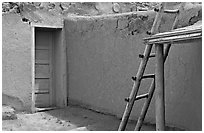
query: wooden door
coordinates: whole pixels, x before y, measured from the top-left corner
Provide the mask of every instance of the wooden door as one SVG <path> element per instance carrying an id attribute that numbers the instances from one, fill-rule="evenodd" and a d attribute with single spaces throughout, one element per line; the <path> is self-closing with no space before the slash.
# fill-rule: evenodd
<path id="1" fill-rule="evenodd" d="M 35 42 L 35 107 L 48 107 L 52 106 L 53 102 L 52 101 L 52 94 L 53 90 L 52 79 L 53 76 L 52 71 L 52 55 L 53 45 L 52 36 L 52 32 L 48 31 L 44 31 L 38 30 L 40 31 L 36 31 Z"/>

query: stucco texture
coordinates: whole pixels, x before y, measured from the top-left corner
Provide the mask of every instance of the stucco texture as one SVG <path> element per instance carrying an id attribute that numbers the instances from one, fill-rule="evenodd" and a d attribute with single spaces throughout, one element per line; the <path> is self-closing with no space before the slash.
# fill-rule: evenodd
<path id="1" fill-rule="evenodd" d="M 21 21 L 21 17 L 15 14 L 11 14 L 7 15 L 6 14 L 2 16 L 2 49 L 2 87 L 3 99 L 2 103 L 5 104 L 11 104 L 17 109 L 22 110 L 27 109 L 25 110 L 30 110 L 31 102 L 31 41 L 31 31 L 30 27 L 28 23 L 24 23 Z"/>
<path id="2" fill-rule="evenodd" d="M 68 85 L 67 92 L 69 103 L 76 103 L 98 111 L 113 114 L 121 117 L 124 111 L 126 105 L 124 98 L 129 96 L 133 83 L 130 78 L 137 73 L 140 61 L 138 54 L 143 53 L 145 46 L 142 39 L 147 36 L 145 32 L 151 29 L 155 16 L 155 12 L 151 11 L 146 12 L 139 12 L 110 15 L 92 16 L 65 16 L 63 33 L 65 32 L 66 49 L 61 50 L 67 52 L 67 68 Z M 63 18 L 57 13 L 47 12 L 39 10 L 29 10 L 25 8 L 21 15 L 12 13 L 2 15 L 2 92 L 3 92 L 2 99 L 3 104 L 11 105 L 19 110 L 23 109 L 30 110 L 31 102 L 32 61 L 31 57 L 32 35 L 30 23 L 39 23 L 42 25 L 55 25 L 62 26 Z M 176 44 L 172 46 L 169 56 L 165 65 L 165 71 L 166 119 L 167 125 L 179 127 L 188 130 L 202 130 L 202 76 L 202 60 L 201 62 L 202 51 L 201 40 L 195 40 L 194 42 L 182 44 Z M 201 4 L 197 4 L 187 3 L 179 18 L 178 28 L 190 25 L 202 19 L 202 8 Z M 173 22 L 174 15 L 167 15 L 162 19 L 159 31 L 162 32 L 170 30 Z M 155 123 L 154 98 L 153 99 L 145 120 L 146 122 Z M 136 120 L 140 112 L 144 100 L 136 101 L 133 111 L 130 118 Z M 150 80 L 146 80 L 141 83 L 139 94 L 146 93 L 151 82 Z M 145 73 L 154 73 L 154 68 L 155 64 L 154 59 L 150 59 Z M 21 22 L 22 17 L 28 18 L 29 22 Z M 170 9 L 178 8 L 178 5 L 169 5 Z"/>
<path id="3" fill-rule="evenodd" d="M 65 25 L 67 49 L 68 71 L 68 97 L 70 103 L 81 104 L 85 106 L 121 117 L 124 111 L 126 103 L 125 104 L 124 98 L 129 96 L 133 83 L 130 78 L 135 75 L 138 69 L 140 61 L 137 54 L 143 53 L 145 45 L 143 43 L 143 38 L 147 36 L 146 31 L 151 29 L 155 14 L 151 12 L 136 13 L 102 17 L 70 17 L 65 20 Z M 166 112 L 166 125 L 179 127 L 188 130 L 202 130 L 202 96 L 201 92 L 202 86 L 202 77 L 201 73 L 202 69 L 201 59 L 202 54 L 201 45 L 201 40 L 196 40 L 192 43 L 178 44 L 173 45 L 170 51 L 170 54 L 165 65 L 165 78 Z M 198 16 L 201 7 L 197 7 L 194 9 L 189 8 L 186 4 L 186 10 L 179 21 L 179 27 L 188 26 L 191 18 Z M 169 30 L 173 21 L 174 15 L 170 15 L 163 18 L 160 30 L 162 32 Z M 155 118 L 154 97 L 145 120 L 146 122 L 155 123 Z M 141 100 L 136 102 L 131 115 L 131 119 L 137 119 L 142 107 L 143 100 Z M 139 94 L 147 92 L 148 89 L 151 82 L 150 80 L 146 80 L 141 83 Z M 150 59 L 145 73 L 154 73 L 155 65 L 154 59 Z"/>

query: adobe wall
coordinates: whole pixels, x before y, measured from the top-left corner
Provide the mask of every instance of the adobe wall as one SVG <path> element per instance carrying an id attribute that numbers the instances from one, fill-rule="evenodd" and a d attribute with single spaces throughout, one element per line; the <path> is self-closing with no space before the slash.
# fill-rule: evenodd
<path id="1" fill-rule="evenodd" d="M 154 12 L 142 12 L 138 13 L 126 13 L 122 14 L 93 17 L 69 17 L 65 21 L 65 37 L 67 45 L 68 81 L 68 93 L 69 101 L 75 102 L 102 112 L 110 113 L 121 117 L 123 113 L 125 106 L 124 98 L 129 96 L 132 86 L 131 77 L 135 75 L 138 69 L 139 61 L 138 54 L 143 52 L 145 46 L 142 43 L 142 39 L 147 36 L 145 32 L 151 28 L 154 17 Z M 15 14 L 2 14 L 2 92 L 2 103 L 11 105 L 18 110 L 30 110 L 31 100 L 31 29 L 28 21 L 26 24 L 21 21 L 22 17 L 28 18 L 32 22 L 40 23 L 43 25 L 62 25 L 62 18 L 58 14 L 46 13 L 43 11 L 36 10 L 34 14 L 30 10 L 27 12 L 23 12 L 21 17 Z M 167 61 L 165 70 L 166 82 L 166 117 L 168 125 L 176 126 L 191 130 L 201 130 L 202 121 L 201 114 L 201 102 L 202 98 L 201 91 L 201 41 L 197 41 L 192 44 L 177 45 L 172 47 Z M 179 27 L 183 27 L 196 22 L 201 19 L 202 13 L 200 5 L 186 4 L 185 11 L 181 16 L 179 23 Z M 174 16 L 170 15 L 165 17 L 162 21 L 162 26 L 159 28 L 162 32 L 170 29 L 170 25 Z M 154 123 L 154 100 L 146 117 L 146 122 L 150 122 Z M 143 100 L 137 102 L 131 117 L 131 119 L 136 119 L 140 111 L 138 108 L 142 106 Z M 150 73 L 154 72 L 154 61 L 152 58 L 147 67 L 146 73 Z M 141 85 L 142 90 L 138 93 L 146 92 L 149 86 L 150 81 L 144 81 Z"/>
<path id="2" fill-rule="evenodd" d="M 4 14 L 6 15 L 2 15 L 2 70 L 2 94 L 3 92 L 2 99 L 2 104 L 5 104 L 13 106 L 14 108 L 18 110 L 22 110 L 26 109 L 30 110 L 31 102 L 31 41 L 31 29 L 28 23 L 24 23 L 21 21 L 21 17 L 15 14 L 8 14 L 10 15 Z"/>
<path id="3" fill-rule="evenodd" d="M 83 104 L 83 106 L 107 113 L 113 114 L 121 117 L 124 111 L 126 103 L 125 104 L 124 98 L 129 96 L 133 83 L 130 78 L 135 75 L 138 69 L 140 61 L 137 54 L 143 53 L 144 49 L 143 38 L 147 36 L 145 31 L 150 30 L 154 19 L 155 13 L 150 11 L 151 12 L 129 13 L 115 15 L 88 17 L 70 17 L 65 20 L 65 36 L 67 45 L 68 71 L 68 93 L 69 103 L 76 104 Z M 193 43 L 172 46 L 169 56 L 165 65 L 166 101 L 166 119 L 167 125 L 179 127 L 188 130 L 202 130 L 202 109 L 201 105 L 202 97 L 201 91 L 202 87 L 201 79 L 202 63 L 201 59 L 202 53 L 200 40 L 197 40 Z M 192 24 L 201 19 L 201 6 L 187 5 L 185 7 L 185 11 L 179 19 L 179 27 L 183 27 Z M 169 30 L 172 22 L 173 15 L 169 15 L 162 19 L 162 26 L 159 28 L 161 32 Z M 154 99 L 153 100 L 146 118 L 145 122 L 155 123 Z M 142 107 L 143 100 L 139 100 L 135 105 L 130 119 L 136 119 L 140 112 L 140 107 Z M 149 87 L 150 83 L 150 80 L 142 81 L 140 94 L 145 93 Z M 145 73 L 154 73 L 154 59 L 151 59 L 148 65 Z"/>
<path id="4" fill-rule="evenodd" d="M 60 15 L 55 12 L 49 12 L 44 9 L 37 9 L 28 5 L 23 5 L 23 9 L 20 13 L 12 12 L 2 13 L 2 58 L 2 94 L 3 92 L 2 99 L 2 104 L 9 105 L 13 107 L 17 110 L 22 110 L 31 111 L 31 101 L 32 95 L 31 97 L 32 88 L 31 90 L 32 78 L 32 48 L 31 50 L 32 42 L 32 34 L 31 25 L 50 26 L 62 26 L 63 19 Z"/>

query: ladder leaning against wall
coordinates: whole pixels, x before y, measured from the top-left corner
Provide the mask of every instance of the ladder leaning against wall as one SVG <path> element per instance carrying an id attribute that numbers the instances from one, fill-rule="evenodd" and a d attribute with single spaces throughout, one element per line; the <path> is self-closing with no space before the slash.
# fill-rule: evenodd
<path id="1" fill-rule="evenodd" d="M 152 48 L 153 44 L 147 44 L 146 46 L 143 54 L 139 54 L 139 58 L 141 58 L 141 60 L 139 68 L 137 73 L 135 77 L 131 77 L 134 83 L 129 97 L 124 99 L 127 103 L 121 122 L 118 129 L 120 131 L 124 131 L 128 122 L 129 117 L 131 113 L 135 100 L 136 101 L 143 98 L 147 98 L 146 99 L 142 108 L 142 110 L 137 122 L 135 129 L 138 132 L 141 128 L 148 109 L 155 90 L 155 74 L 150 74 L 144 75 L 144 72 L 149 58 L 155 57 L 155 53 L 151 53 Z M 172 30 L 176 28 L 178 23 L 178 18 L 179 14 L 183 8 L 184 4 L 183 1 L 181 4 L 179 9 L 173 10 L 165 10 L 166 3 L 162 2 L 160 5 L 159 9 L 156 9 L 153 11 L 157 12 L 153 25 L 150 32 L 148 32 L 149 35 L 153 35 L 157 33 L 158 33 L 158 29 L 160 25 L 163 14 L 168 13 L 172 14 L 176 14 L 174 22 L 172 28 L 171 27 Z M 156 93 L 157 97 L 155 100 L 156 104 L 156 130 L 165 130 L 165 117 L 164 96 L 164 90 L 158 88 Z M 148 78 L 152 78 L 153 80 L 150 86 L 149 92 L 148 93 L 137 96 L 137 95 L 142 79 L 146 79 Z M 157 64 L 159 62 L 164 64 L 165 61 L 168 55 L 171 45 L 172 44 L 167 44 L 166 48 L 164 50 L 164 55 L 156 55 L 162 57 L 158 60 Z M 164 77 L 163 76 L 159 76 L 157 81 L 158 81 L 157 85 L 163 86 L 164 81 Z M 163 46 L 162 48 L 158 46 L 155 45 L 155 49 L 163 51 Z M 159 65 L 155 67 L 161 67 Z"/>

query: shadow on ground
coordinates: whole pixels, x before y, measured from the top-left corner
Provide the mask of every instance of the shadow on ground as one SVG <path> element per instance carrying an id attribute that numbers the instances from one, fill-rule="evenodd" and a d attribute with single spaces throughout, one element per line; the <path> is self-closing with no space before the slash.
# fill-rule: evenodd
<path id="1" fill-rule="evenodd" d="M 117 131 L 120 121 L 119 119 L 114 116 L 104 114 L 96 112 L 95 111 L 82 108 L 81 107 L 72 105 L 64 109 L 59 109 L 58 111 L 52 110 L 54 111 L 48 111 L 47 113 L 63 121 L 65 121 L 69 122 L 77 127 L 80 127 L 79 130 L 84 129 L 84 130 L 95 131 Z M 144 125 L 141 130 L 150 131 L 156 130 L 155 129 L 153 125 Z M 135 123 L 136 122 L 132 121 L 128 123 L 127 130 L 130 131 L 134 130 Z M 78 130 L 77 128 L 76 130 Z"/>
<path id="2" fill-rule="evenodd" d="M 17 115 L 17 119 L 13 120 L 3 120 L 2 123 L 2 130 L 5 131 L 66 131 L 70 130 L 75 131 L 117 131 L 120 121 L 119 119 L 114 116 L 102 114 L 94 111 L 77 106 L 72 105 L 63 109 L 59 109 L 43 112 L 33 113 L 35 114 L 19 113 L 15 115 Z M 141 130 L 144 131 L 155 131 L 155 125 L 148 124 L 144 124 Z M 134 129 L 136 122 L 134 121 L 130 121 L 127 126 L 126 130 L 130 131 L 134 130 Z M 167 128 L 167 130 L 177 130 L 179 129 L 173 128 Z"/>

